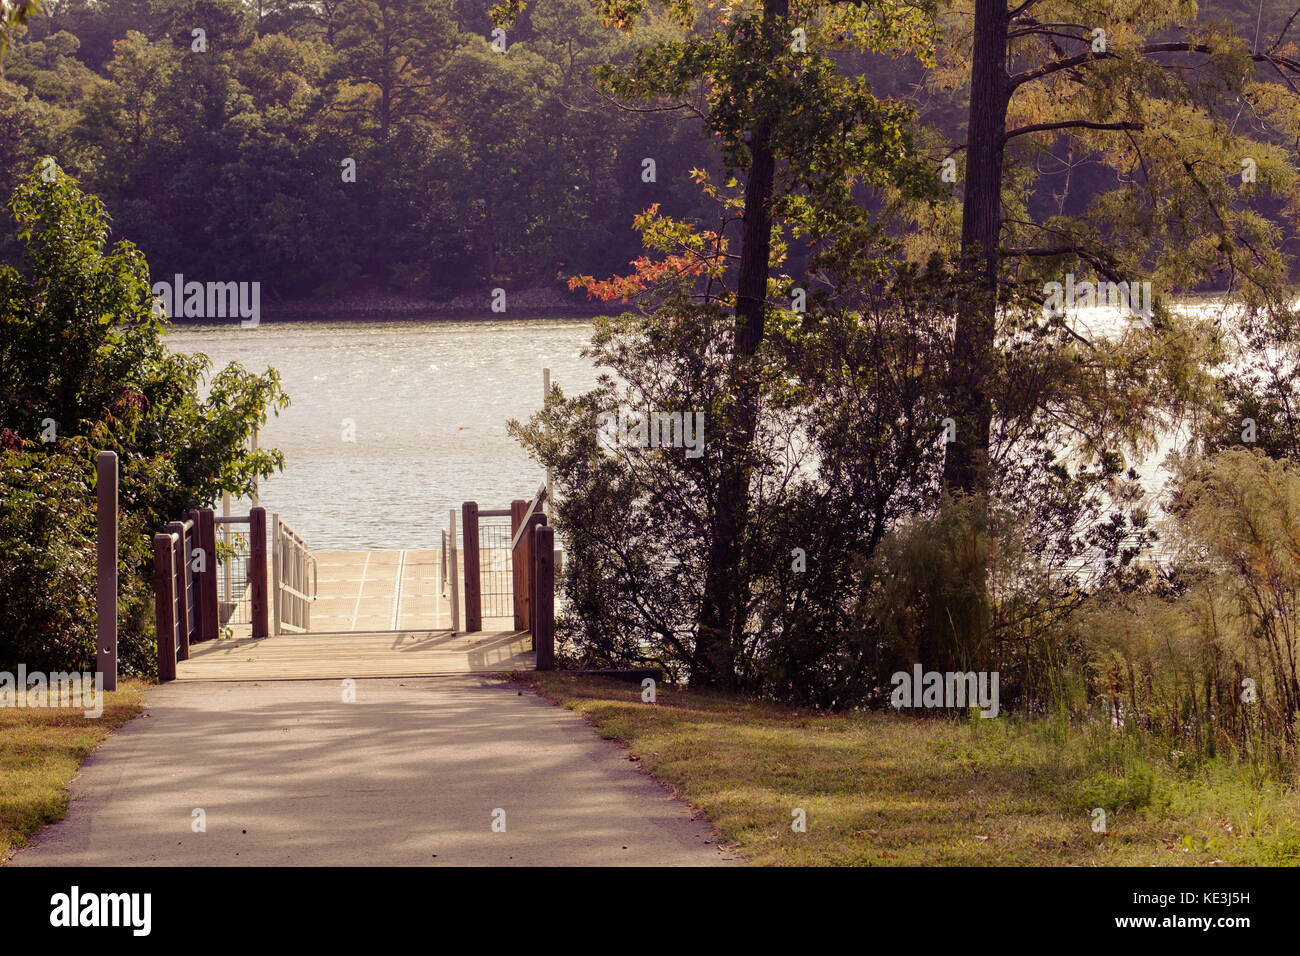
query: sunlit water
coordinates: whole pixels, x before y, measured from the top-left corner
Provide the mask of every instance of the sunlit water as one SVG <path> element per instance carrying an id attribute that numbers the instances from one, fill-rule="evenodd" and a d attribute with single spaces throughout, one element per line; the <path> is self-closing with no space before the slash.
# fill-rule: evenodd
<path id="1" fill-rule="evenodd" d="M 261 484 L 261 504 L 290 523 L 315 549 L 436 548 L 450 509 L 474 499 L 484 508 L 505 508 L 512 499 L 531 499 L 545 475 L 505 431 L 508 419 L 525 419 L 542 405 L 542 368 L 550 367 L 553 380 L 570 395 L 594 386 L 597 371 L 580 353 L 593 331 L 590 321 L 545 319 L 504 321 L 268 322 L 247 330 L 236 322 L 172 327 L 167 342 L 175 352 L 205 352 L 218 368 L 233 360 L 254 371 L 276 367 L 292 403 L 261 430 L 260 442 L 285 452 L 286 470 Z M 1169 476 L 1160 465 L 1176 439 L 1169 433 L 1137 468 L 1154 500 Z M 1122 318 L 1100 308 L 1074 314 L 1076 328 L 1103 335 L 1120 331 Z M 237 503 L 235 513 L 246 513 L 248 502 Z"/>
<path id="2" fill-rule="evenodd" d="M 173 326 L 166 339 L 172 351 L 207 353 L 218 369 L 233 360 L 253 371 L 277 368 L 292 404 L 260 430 L 260 445 L 281 449 L 286 461 L 284 472 L 261 483 L 261 505 L 290 523 L 316 549 L 437 548 L 451 508 L 473 499 L 483 508 L 505 508 L 513 498 L 530 499 L 545 478 L 542 470 L 505 431 L 508 419 L 524 420 L 542 406 L 542 368 L 569 394 L 593 387 L 597 372 L 580 354 L 592 334 L 588 320 L 549 320 L 496 322 L 264 322 L 254 329 L 234 323 Z M 344 440 L 349 420 L 355 428 L 355 441 Z M 235 506 L 236 513 L 246 513 L 246 502 Z"/>

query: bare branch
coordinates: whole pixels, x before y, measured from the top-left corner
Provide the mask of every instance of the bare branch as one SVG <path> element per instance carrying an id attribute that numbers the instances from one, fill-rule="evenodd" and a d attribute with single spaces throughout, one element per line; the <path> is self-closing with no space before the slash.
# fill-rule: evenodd
<path id="1" fill-rule="evenodd" d="M 1037 132 L 1075 128 L 1083 128 L 1101 130 L 1128 130 L 1139 131 L 1145 128 L 1142 124 L 1127 122 L 1104 123 L 1082 120 L 1069 120 L 1056 122 L 1033 124 L 1015 128 L 1004 133 L 1004 141 L 1022 135 Z"/>
<path id="2" fill-rule="evenodd" d="M 1091 50 L 1074 56 L 1052 61 L 1039 67 L 1009 76 L 1009 89 L 1014 90 L 1025 83 L 1034 81 L 1053 74 L 1104 59 L 1118 59 L 1118 55 L 1112 51 L 1096 52 Z M 1197 53 L 1210 54 L 1216 51 L 1208 44 L 1177 41 L 1147 44 L 1134 52 L 1144 56 L 1160 53 Z M 1252 61 L 1270 63 L 1281 72 L 1282 66 L 1300 75 L 1300 61 L 1290 57 L 1279 56 L 1271 52 L 1251 54 Z"/>

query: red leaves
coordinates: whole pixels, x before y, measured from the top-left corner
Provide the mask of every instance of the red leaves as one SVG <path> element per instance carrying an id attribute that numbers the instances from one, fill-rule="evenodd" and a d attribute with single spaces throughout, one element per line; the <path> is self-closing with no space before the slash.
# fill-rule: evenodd
<path id="1" fill-rule="evenodd" d="M 633 295 L 643 292 L 652 284 L 667 279 L 688 275 L 700 275 L 705 273 L 707 265 L 690 255 L 676 255 L 657 262 L 642 256 L 631 262 L 634 271 L 632 275 L 611 278 L 604 281 L 596 280 L 591 276 L 580 276 L 569 278 L 569 289 L 586 288 L 589 299 L 596 298 L 607 301 L 617 298 L 627 301 Z"/>

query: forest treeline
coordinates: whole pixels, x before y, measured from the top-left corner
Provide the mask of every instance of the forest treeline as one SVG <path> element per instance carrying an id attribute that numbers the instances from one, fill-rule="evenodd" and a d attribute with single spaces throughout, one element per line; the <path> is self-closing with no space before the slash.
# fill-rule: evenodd
<path id="1" fill-rule="evenodd" d="M 676 113 L 628 112 L 594 87 L 595 67 L 628 62 L 636 40 L 603 28 L 587 0 L 545 0 L 505 34 L 506 55 L 492 48 L 490 0 L 334 0 L 253 4 L 234 0 L 52 0 L 19 31 L 0 62 L 0 190 L 6 197 L 41 157 L 49 156 L 107 204 L 115 233 L 138 244 L 155 274 L 258 281 L 271 297 L 294 298 L 352 288 L 379 288 L 441 298 L 484 286 L 561 288 L 560 275 L 621 270 L 641 251 L 631 218 L 654 202 L 682 214 L 700 206 L 687 170 L 711 164 L 709 140 Z M 647 157 L 655 160 L 654 183 L 642 173 Z"/>
<path id="2" fill-rule="evenodd" d="M 51 0 L 19 30 L 0 61 L 0 193 L 7 196 L 38 159 L 49 156 L 107 204 L 115 233 L 139 245 L 157 276 L 182 274 L 261 283 L 272 300 L 378 289 L 440 299 L 489 287 L 561 289 L 572 274 L 616 274 L 642 252 L 632 217 L 654 204 L 674 216 L 711 216 L 689 174 L 692 169 L 718 170 L 717 145 L 688 110 L 629 105 L 610 95 L 596 75 L 600 67 L 626 68 L 637 50 L 681 38 L 682 28 L 651 6 L 636 31 L 609 30 L 589 0 L 543 0 L 524 9 L 495 47 L 490 0 Z M 847 45 L 833 54 L 846 74 L 864 76 L 876 95 L 905 103 L 947 142 L 959 142 L 965 120 L 963 85 L 927 82 L 928 70 L 907 51 L 861 51 Z M 1037 213 L 1076 207 L 1115 178 L 1100 166 L 1075 167 L 1067 190 L 1056 183 L 1030 190 L 1025 201 Z M 1201 18 L 1229 17 L 1245 28 L 1278 29 L 1287 12 L 1283 0 L 1267 0 L 1256 10 L 1241 2 L 1205 6 Z"/>

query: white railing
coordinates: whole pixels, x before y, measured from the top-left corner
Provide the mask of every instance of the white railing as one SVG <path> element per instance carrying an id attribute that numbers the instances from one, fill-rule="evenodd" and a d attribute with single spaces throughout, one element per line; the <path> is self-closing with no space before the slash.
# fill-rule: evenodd
<path id="1" fill-rule="evenodd" d="M 273 519 L 272 556 L 273 633 L 303 633 L 310 630 L 310 609 L 318 594 L 318 576 L 316 559 L 311 553 L 305 540 L 276 514 Z M 310 574 L 310 595 L 307 589 Z"/>
<path id="2" fill-rule="evenodd" d="M 450 509 L 450 532 L 442 530 L 441 547 L 441 595 L 449 600 L 450 616 L 450 631 L 454 634 L 459 633 L 460 627 L 459 590 L 459 559 L 457 541 L 457 509 Z"/>

